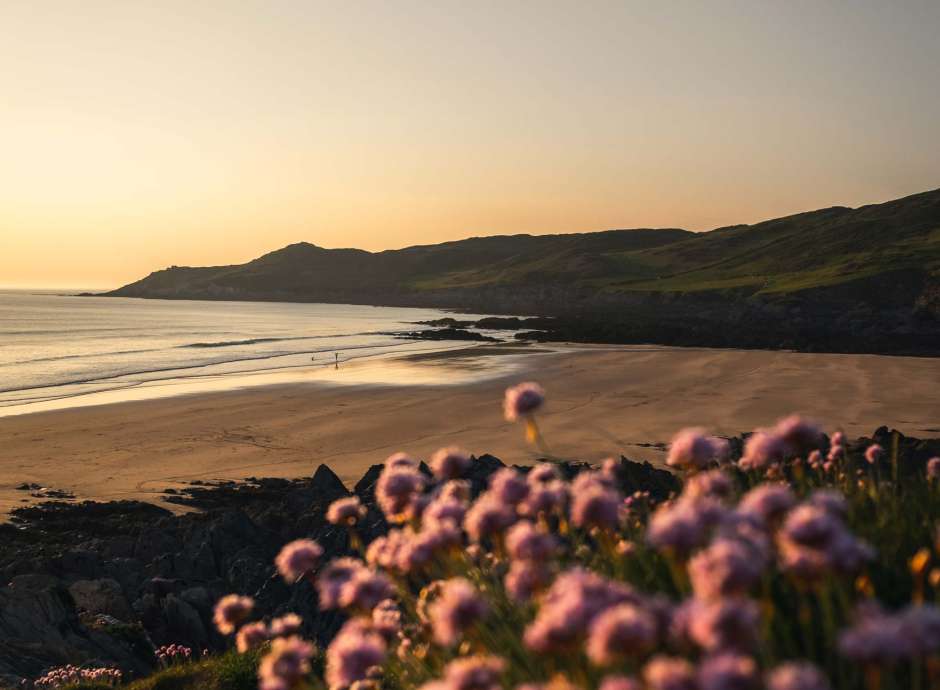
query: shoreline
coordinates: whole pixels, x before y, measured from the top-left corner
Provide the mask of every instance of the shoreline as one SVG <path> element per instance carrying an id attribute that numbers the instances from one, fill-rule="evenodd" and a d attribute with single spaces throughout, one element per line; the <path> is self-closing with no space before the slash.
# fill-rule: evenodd
<path id="1" fill-rule="evenodd" d="M 339 384 L 313 380 L 0 417 L 0 513 L 42 500 L 14 487 L 25 483 L 74 493 L 76 500 L 140 499 L 177 510 L 162 500 L 165 488 L 178 488 L 194 480 L 239 480 L 252 476 L 291 478 L 309 476 L 320 463 L 328 464 L 346 482 L 354 481 L 371 465 L 400 449 L 423 459 L 442 445 L 459 445 L 476 454 L 491 453 L 508 463 L 527 464 L 539 456 L 524 441 L 521 428 L 502 419 L 501 398 L 507 384 L 534 379 L 546 386 L 549 403 L 538 421 L 552 455 L 595 463 L 614 454 L 661 464 L 664 444 L 683 426 L 700 426 L 729 437 L 769 424 L 794 411 L 820 420 L 830 432 L 841 427 L 850 437 L 868 436 L 882 423 L 917 438 L 940 437 L 940 395 L 934 383 L 940 379 L 940 362 L 932 359 L 729 350 L 571 345 L 497 356 L 472 354 L 473 348 L 457 348 L 447 354 L 391 364 L 383 360 L 377 368 L 403 366 L 394 383 L 369 381 Z M 479 367 L 498 367 L 480 380 Z M 438 383 L 421 383 L 422 374 Z"/>

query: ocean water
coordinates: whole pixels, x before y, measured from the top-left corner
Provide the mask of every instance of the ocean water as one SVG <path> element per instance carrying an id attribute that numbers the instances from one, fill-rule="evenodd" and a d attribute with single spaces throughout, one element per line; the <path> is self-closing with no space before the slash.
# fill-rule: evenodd
<path id="1" fill-rule="evenodd" d="M 421 329 L 413 323 L 447 316 L 440 310 L 362 306 L 358 305 L 147 300 L 124 298 L 69 296 L 62 291 L 50 292 L 0 290 L 0 415 L 81 404 L 168 395 L 166 386 L 184 384 L 177 392 L 193 391 L 193 383 L 209 384 L 202 388 L 221 389 L 264 373 L 335 371 L 337 358 L 342 369 L 363 360 L 458 346 L 463 344 L 402 340 L 392 334 Z M 364 381 L 361 375 L 348 377 L 350 381 Z M 461 318 L 479 318 L 483 315 L 466 315 Z"/>

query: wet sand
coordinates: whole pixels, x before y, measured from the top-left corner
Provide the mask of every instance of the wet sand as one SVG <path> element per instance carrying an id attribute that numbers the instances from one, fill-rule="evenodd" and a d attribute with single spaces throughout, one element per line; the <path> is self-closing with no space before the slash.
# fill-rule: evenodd
<path id="1" fill-rule="evenodd" d="M 842 427 L 850 436 L 868 435 L 881 423 L 918 437 L 940 436 L 940 363 L 939 359 L 675 348 L 578 346 L 532 350 L 506 359 L 514 363 L 481 381 L 473 373 L 495 354 L 484 346 L 474 353 L 454 351 L 436 357 L 426 354 L 381 365 L 399 368 L 395 383 L 336 384 L 344 375 L 357 382 L 355 369 L 335 372 L 333 381 L 313 380 L 59 410 L 0 418 L 0 512 L 38 500 L 14 488 L 24 482 L 74 492 L 77 499 L 142 499 L 161 503 L 161 490 L 197 480 L 239 479 L 251 476 L 297 477 L 311 474 L 320 462 L 329 464 L 347 483 L 355 481 L 369 465 L 400 449 L 423 457 L 442 445 L 458 444 L 477 454 L 489 452 L 508 462 L 526 463 L 538 456 L 525 442 L 520 428 L 501 419 L 501 396 L 508 383 L 530 379 L 542 382 L 551 400 L 538 421 L 550 450 L 556 456 L 596 461 L 613 454 L 660 462 L 664 451 L 646 444 L 665 443 L 681 426 L 698 425 L 722 434 L 738 434 L 796 410 L 823 421 L 829 431 Z"/>

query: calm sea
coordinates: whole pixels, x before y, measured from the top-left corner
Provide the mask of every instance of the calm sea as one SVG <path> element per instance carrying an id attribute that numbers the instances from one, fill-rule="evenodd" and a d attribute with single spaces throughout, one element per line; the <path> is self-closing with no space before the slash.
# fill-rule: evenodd
<path id="1" fill-rule="evenodd" d="M 389 334 L 418 329 L 413 323 L 447 315 L 439 310 L 377 307 L 354 305 L 146 300 L 125 298 L 77 297 L 52 292 L 0 291 L 0 415 L 18 411 L 10 408 L 48 409 L 48 402 L 80 397 L 101 398 L 101 393 L 125 392 L 170 381 L 220 380 L 272 371 L 334 367 L 337 354 L 341 364 L 389 354 L 440 348 L 441 343 L 402 340 Z"/>

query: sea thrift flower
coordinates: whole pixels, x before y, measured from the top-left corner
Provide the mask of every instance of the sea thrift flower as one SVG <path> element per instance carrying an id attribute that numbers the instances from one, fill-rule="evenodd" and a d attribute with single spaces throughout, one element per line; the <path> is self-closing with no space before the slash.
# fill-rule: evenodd
<path id="1" fill-rule="evenodd" d="M 289 613 L 270 621 L 269 632 L 272 637 L 281 637 L 295 635 L 301 632 L 303 622 L 301 617 L 293 613 Z"/>
<path id="2" fill-rule="evenodd" d="M 450 662 L 444 669 L 444 681 L 445 687 L 455 690 L 501 690 L 499 677 L 505 669 L 506 663 L 498 657 L 477 655 L 479 656 L 460 657 Z"/>
<path id="3" fill-rule="evenodd" d="M 327 649 L 325 678 L 330 689 L 346 688 L 356 682 L 365 680 L 373 669 L 383 663 L 387 652 L 387 645 L 383 637 L 370 626 L 357 619 L 352 619 L 342 627 Z"/>
<path id="4" fill-rule="evenodd" d="M 686 630 L 678 631 L 709 653 L 729 650 L 748 651 L 759 638 L 759 613 L 757 605 L 753 601 L 746 599 L 730 598 L 707 602 L 695 599 L 689 600 L 682 606 L 683 614 L 680 618 L 687 626 Z"/>
<path id="5" fill-rule="evenodd" d="M 765 685 L 767 690 L 829 690 L 830 686 L 828 681 L 822 673 L 812 664 L 805 662 L 790 662 L 778 666 L 766 676 Z"/>
<path id="6" fill-rule="evenodd" d="M 729 512 L 717 502 L 711 499 L 681 499 L 658 507 L 651 517 L 647 530 L 647 540 L 655 549 L 674 552 L 679 555 L 685 555 L 705 542 L 710 527 L 717 525 Z"/>
<path id="7" fill-rule="evenodd" d="M 549 571 L 543 562 L 528 560 L 514 560 L 510 565 L 509 569 L 504 578 L 504 587 L 510 598 L 518 602 L 528 601 L 535 593 L 543 589 L 549 584 L 551 576 Z"/>
<path id="8" fill-rule="evenodd" d="M 662 656 L 657 656 L 650 660 L 643 669 L 643 678 L 649 690 L 698 690 L 694 667 L 686 659 Z"/>
<path id="9" fill-rule="evenodd" d="M 456 479 L 463 475 L 469 468 L 471 463 L 471 459 L 468 453 L 456 447 L 448 447 L 436 451 L 431 457 L 429 464 L 435 476 L 439 479 L 443 480 Z"/>
<path id="10" fill-rule="evenodd" d="M 285 580 L 292 583 L 314 570 L 323 554 L 323 549 L 317 542 L 307 539 L 300 539 L 289 543 L 282 548 L 275 560 L 277 570 Z"/>
<path id="11" fill-rule="evenodd" d="M 725 498 L 729 496 L 733 488 L 733 483 L 729 476 L 719 469 L 705 472 L 701 472 L 691 476 L 686 480 L 683 491 L 686 496 L 696 498 L 702 497 Z"/>
<path id="12" fill-rule="evenodd" d="M 464 519 L 467 509 L 466 504 L 455 499 L 438 497 L 429 504 L 422 514 L 422 523 L 426 525 L 431 525 L 446 522 L 455 526 L 461 525 Z"/>
<path id="13" fill-rule="evenodd" d="M 561 479 L 556 465 L 549 463 L 539 463 L 532 468 L 526 476 L 527 482 L 531 485 L 535 485 L 547 483 Z"/>
<path id="14" fill-rule="evenodd" d="M 392 599 L 386 599 L 375 606 L 372 612 L 372 622 L 373 628 L 383 636 L 387 640 L 393 639 L 401 630 L 401 611 Z"/>
<path id="15" fill-rule="evenodd" d="M 867 448 L 865 452 L 865 458 L 869 464 L 875 464 L 884 454 L 883 448 L 877 444 L 873 444 Z"/>
<path id="16" fill-rule="evenodd" d="M 734 594 L 744 594 L 758 583 L 761 577 L 763 568 L 762 560 L 752 548 L 737 540 L 719 538 L 689 561 L 688 572 L 696 597 L 703 599 L 711 599 Z"/>
<path id="17" fill-rule="evenodd" d="M 514 505 L 525 499 L 529 491 L 529 487 L 524 476 L 518 472 L 508 467 L 499 469 L 490 476 L 489 481 L 490 494 L 507 504 Z"/>
<path id="18" fill-rule="evenodd" d="M 398 468 L 399 469 L 417 469 L 419 463 L 405 453 L 401 452 L 397 452 L 389 456 L 384 463 L 385 470 Z"/>
<path id="19" fill-rule="evenodd" d="M 633 604 L 623 604 L 609 608 L 600 614 L 591 622 L 586 648 L 587 657 L 594 663 L 601 666 L 611 665 L 626 656 L 642 657 L 656 646 L 658 635 L 658 625 L 654 617 L 648 612 Z"/>
<path id="20" fill-rule="evenodd" d="M 389 522 L 400 522 L 408 518 L 415 498 L 423 489 L 426 483 L 425 477 L 417 470 L 410 467 L 387 465 L 381 474 L 376 485 L 376 500 Z"/>
<path id="21" fill-rule="evenodd" d="M 255 603 L 251 598 L 232 594 L 222 598 L 216 603 L 213 621 L 221 634 L 231 634 L 249 617 Z"/>
<path id="22" fill-rule="evenodd" d="M 701 664 L 697 673 L 697 677 L 699 690 L 757 690 L 760 685 L 760 678 L 757 665 L 752 658 L 735 654 L 726 653 L 706 658 Z"/>
<path id="23" fill-rule="evenodd" d="M 267 628 L 263 622 L 256 622 L 243 625 L 239 630 L 236 636 L 236 647 L 239 652 L 242 653 L 255 648 L 261 645 L 268 639 L 269 633 Z"/>
<path id="24" fill-rule="evenodd" d="M 391 529 L 386 535 L 377 537 L 369 545 L 366 550 L 366 560 L 370 565 L 383 567 L 390 570 L 397 568 L 401 552 L 408 539 L 401 529 Z"/>
<path id="25" fill-rule="evenodd" d="M 356 525 L 366 514 L 366 508 L 362 506 L 359 498 L 355 496 L 335 500 L 329 507 L 327 514 L 327 519 L 331 524 L 338 525 Z"/>
<path id="26" fill-rule="evenodd" d="M 633 677 L 617 675 L 608 675 L 603 678 L 598 686 L 598 690 L 643 690 L 640 682 Z"/>
<path id="27" fill-rule="evenodd" d="M 911 654 L 911 640 L 907 638 L 901 620 L 897 617 L 888 615 L 873 607 L 860 609 L 856 624 L 840 633 L 838 643 L 839 651 L 844 656 L 853 661 L 864 664 L 889 664 Z"/>
<path id="28" fill-rule="evenodd" d="M 276 638 L 272 643 L 270 652 L 263 658 L 259 666 L 258 675 L 262 683 L 281 681 L 288 687 L 292 687 L 296 685 L 311 672 L 310 659 L 314 653 L 314 645 L 298 637 Z"/>
<path id="29" fill-rule="evenodd" d="M 671 441 L 666 462 L 668 466 L 690 469 L 701 469 L 715 461 L 719 461 L 727 457 L 729 450 L 728 441 L 717 437 L 707 436 L 704 429 L 696 428 L 687 428 L 678 432 Z"/>
<path id="30" fill-rule="evenodd" d="M 342 585 L 339 595 L 339 603 L 342 607 L 368 611 L 373 609 L 378 603 L 392 596 L 395 591 L 389 579 L 383 574 L 363 567 L 353 573 L 351 578 Z"/>
<path id="31" fill-rule="evenodd" d="M 915 604 L 904 610 L 899 616 L 899 620 L 904 639 L 908 640 L 911 656 L 921 657 L 934 654 L 940 651 L 940 608 L 932 604 Z"/>
<path id="32" fill-rule="evenodd" d="M 811 494 L 808 500 L 809 505 L 816 506 L 823 509 L 832 515 L 840 519 L 844 519 L 848 513 L 848 506 L 845 497 L 839 491 L 824 489 L 818 489 Z"/>
<path id="33" fill-rule="evenodd" d="M 822 444 L 824 436 L 818 425 L 797 415 L 792 415 L 779 421 L 774 428 L 774 435 L 781 439 L 791 454 L 802 453 L 816 448 Z"/>
<path id="34" fill-rule="evenodd" d="M 547 560 L 553 556 L 558 546 L 556 538 L 551 534 L 537 528 L 530 522 L 523 521 L 516 524 L 506 533 L 506 549 L 512 559 L 533 560 Z"/>
<path id="35" fill-rule="evenodd" d="M 443 583 L 439 596 L 429 607 L 430 618 L 434 640 L 444 646 L 452 646 L 463 634 L 468 629 L 486 616 L 488 612 L 488 605 L 469 581 L 463 578 L 453 578 Z"/>
<path id="36" fill-rule="evenodd" d="M 545 401 L 545 392 L 537 383 L 527 382 L 508 388 L 505 393 L 504 404 L 504 414 L 507 421 L 515 421 L 530 415 L 542 407 Z"/>
<path id="37" fill-rule="evenodd" d="M 480 496 L 474 503 L 467 512 L 464 521 L 464 529 L 472 540 L 477 541 L 503 531 L 516 521 L 516 513 L 512 506 L 507 504 L 489 491 Z"/>
<path id="38" fill-rule="evenodd" d="M 527 498 L 517 505 L 517 511 L 523 515 L 534 517 L 560 512 L 564 509 L 568 501 L 569 492 L 567 484 L 560 480 L 552 480 L 547 482 L 534 483 L 530 482 L 530 489 Z"/>
<path id="39" fill-rule="evenodd" d="M 765 431 L 757 431 L 748 438 L 744 448 L 744 453 L 738 464 L 744 470 L 758 470 L 763 469 L 774 463 L 782 461 L 787 448 L 786 444 L 780 437 L 773 433 Z"/>
<path id="40" fill-rule="evenodd" d="M 348 557 L 341 557 L 333 560 L 323 569 L 317 578 L 316 585 L 319 597 L 319 605 L 321 609 L 327 609 L 336 608 L 342 605 L 344 588 L 357 574 L 366 569 L 361 561 Z"/>
<path id="41" fill-rule="evenodd" d="M 571 521 L 575 526 L 583 528 L 596 527 L 605 530 L 615 529 L 619 522 L 619 512 L 622 501 L 622 497 L 618 492 L 597 486 L 588 490 L 574 493 L 571 506 L 570 515 Z"/>
<path id="42" fill-rule="evenodd" d="M 927 462 L 926 469 L 926 474 L 929 480 L 937 480 L 940 476 L 940 457 L 933 457 Z"/>
<path id="43" fill-rule="evenodd" d="M 739 513 L 755 516 L 765 525 L 779 521 L 796 503 L 796 499 L 789 487 L 783 484 L 766 483 L 758 485 L 746 493 L 739 502 L 737 509 Z"/>

